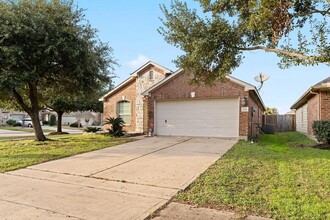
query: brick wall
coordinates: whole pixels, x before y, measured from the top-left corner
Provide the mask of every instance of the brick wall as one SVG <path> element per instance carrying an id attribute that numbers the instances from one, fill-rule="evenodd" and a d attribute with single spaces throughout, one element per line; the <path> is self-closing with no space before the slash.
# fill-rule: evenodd
<path id="1" fill-rule="evenodd" d="M 320 111 L 319 100 L 320 94 L 318 95 L 316 95 L 308 101 L 307 110 L 307 132 L 309 136 L 313 136 L 314 135 L 313 132 L 312 125 L 315 120 L 320 120 Z"/>
<path id="2" fill-rule="evenodd" d="M 155 101 L 164 100 L 171 100 L 180 99 L 182 100 L 189 99 L 191 92 L 195 92 L 195 98 L 212 98 L 217 97 L 222 98 L 226 97 L 230 98 L 239 97 L 241 98 L 246 97 L 250 106 L 254 105 L 258 107 L 253 99 L 250 99 L 250 95 L 249 92 L 245 91 L 243 86 L 237 84 L 230 81 L 222 83 L 217 83 L 211 87 L 203 85 L 198 86 L 196 85 L 189 85 L 188 80 L 192 77 L 188 72 L 184 72 L 174 77 L 165 84 L 156 90 L 152 92 L 151 96 L 148 99 L 148 127 L 154 130 L 154 105 Z M 249 112 L 240 112 L 239 119 L 239 135 L 245 137 L 249 135 L 249 128 L 248 124 L 249 116 Z"/>
<path id="3" fill-rule="evenodd" d="M 125 86 L 120 90 L 116 92 L 105 99 L 104 104 L 104 122 L 109 116 L 112 117 L 116 117 L 117 115 L 117 103 L 123 100 L 123 96 L 124 97 L 126 101 L 130 101 L 131 103 L 131 124 L 125 126 L 125 130 L 134 132 L 136 127 L 136 116 L 135 112 L 136 92 L 136 82 L 134 79 L 132 82 Z M 105 126 L 104 128 L 106 131 L 109 127 L 110 126 Z"/>
<path id="4" fill-rule="evenodd" d="M 324 92 L 320 92 L 321 108 L 321 112 L 320 117 L 321 115 L 321 120 L 330 120 L 330 91 L 322 91 Z"/>
<path id="5" fill-rule="evenodd" d="M 249 99 L 248 104 L 249 108 L 248 123 L 248 136 L 252 137 L 250 138 L 255 138 L 259 133 L 259 131 L 258 126 L 262 126 L 262 115 L 264 114 L 264 110 L 261 105 L 258 101 L 258 98 L 255 92 L 250 91 L 249 94 Z"/>

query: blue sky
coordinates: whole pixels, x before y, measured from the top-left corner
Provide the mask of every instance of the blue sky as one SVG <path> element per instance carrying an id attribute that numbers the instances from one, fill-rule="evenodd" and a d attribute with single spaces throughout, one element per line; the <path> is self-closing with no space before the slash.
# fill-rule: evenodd
<path id="1" fill-rule="evenodd" d="M 176 48 L 166 43 L 163 38 L 156 30 L 162 24 L 158 17 L 163 17 L 159 5 L 162 4 L 169 5 L 170 0 L 80 0 L 75 0 L 79 7 L 86 9 L 85 14 L 91 25 L 99 30 L 98 36 L 104 42 L 108 42 L 110 46 L 114 49 L 114 56 L 120 65 L 115 72 L 117 76 L 115 80 L 115 86 L 124 80 L 135 70 L 149 60 L 151 60 L 174 71 L 178 68 L 171 62 L 182 52 Z M 260 86 L 253 78 L 259 73 L 265 73 L 271 77 L 265 83 L 260 93 L 266 106 L 275 107 L 282 113 L 288 112 L 290 107 L 309 87 L 330 76 L 330 67 L 323 64 L 317 66 L 309 67 L 300 66 L 282 70 L 277 65 L 279 58 L 274 54 L 261 51 L 245 52 L 245 58 L 242 65 L 233 72 L 233 76 L 256 86 Z M 196 4 L 192 0 L 190 4 Z"/>

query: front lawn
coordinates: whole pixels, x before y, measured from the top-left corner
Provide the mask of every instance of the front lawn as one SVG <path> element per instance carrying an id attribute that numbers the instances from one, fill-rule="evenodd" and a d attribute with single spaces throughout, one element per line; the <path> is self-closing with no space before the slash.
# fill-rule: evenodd
<path id="1" fill-rule="evenodd" d="M 244 141 L 240 141 L 227 153 L 203 174 L 185 191 L 178 194 L 176 200 L 183 203 L 196 204 L 200 206 L 232 211 L 240 213 L 244 215 L 249 214 L 277 219 L 330 219 L 330 150 L 324 150 L 308 147 L 315 144 L 313 141 L 298 133 L 294 132 L 288 133 L 281 133 L 273 135 L 263 135 L 259 143 L 254 144 Z"/>
<path id="2" fill-rule="evenodd" d="M 61 136 L 52 136 L 51 139 L 43 142 L 36 141 L 31 138 L 16 140 L 0 140 L 0 173 L 3 172 L 17 169 L 40 163 L 73 155 L 118 145 L 129 141 L 132 139 L 122 138 L 113 138 L 103 135 L 63 135 Z"/>

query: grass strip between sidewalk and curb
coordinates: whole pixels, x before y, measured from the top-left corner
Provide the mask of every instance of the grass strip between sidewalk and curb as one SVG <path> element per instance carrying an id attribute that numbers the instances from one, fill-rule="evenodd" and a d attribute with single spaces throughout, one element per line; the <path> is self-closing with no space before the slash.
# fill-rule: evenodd
<path id="1" fill-rule="evenodd" d="M 272 135 L 262 135 L 259 142 L 254 144 L 246 141 L 240 141 L 229 151 L 195 181 L 184 191 L 179 193 L 175 199 L 178 202 L 222 210 L 230 211 L 247 215 L 252 215 L 278 219 L 330 219 L 330 150 L 313 148 L 316 143 L 298 132 L 291 132 L 287 133 L 280 133 Z"/>
<path id="2" fill-rule="evenodd" d="M 113 138 L 106 135 L 98 134 L 94 135 L 69 135 L 51 136 L 51 139 L 42 142 L 36 141 L 32 138 L 27 138 L 15 140 L 0 140 L 0 173 L 13 170 L 48 161 L 83 153 L 114 146 L 134 140 L 127 138 Z"/>

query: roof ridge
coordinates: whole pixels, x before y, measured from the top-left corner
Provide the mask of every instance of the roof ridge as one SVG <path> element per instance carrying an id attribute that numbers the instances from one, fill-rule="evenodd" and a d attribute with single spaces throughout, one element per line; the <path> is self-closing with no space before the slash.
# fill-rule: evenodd
<path id="1" fill-rule="evenodd" d="M 322 85 L 324 83 L 330 82 L 330 77 L 328 77 L 323 80 L 314 85 L 313 87 L 316 86 Z"/>

